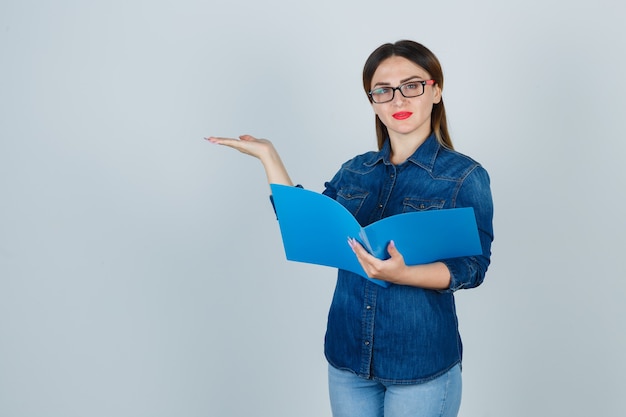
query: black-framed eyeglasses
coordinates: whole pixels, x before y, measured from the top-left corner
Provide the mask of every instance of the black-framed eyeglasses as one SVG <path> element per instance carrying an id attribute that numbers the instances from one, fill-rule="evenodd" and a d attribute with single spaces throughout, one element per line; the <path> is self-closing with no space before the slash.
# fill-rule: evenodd
<path id="1" fill-rule="evenodd" d="M 403 97 L 408 98 L 417 97 L 424 94 L 426 84 L 427 85 L 434 85 L 436 80 L 415 81 L 410 81 L 395 87 L 379 87 L 371 90 L 368 94 L 372 101 L 377 104 L 389 102 L 394 99 L 396 90 L 400 91 Z"/>

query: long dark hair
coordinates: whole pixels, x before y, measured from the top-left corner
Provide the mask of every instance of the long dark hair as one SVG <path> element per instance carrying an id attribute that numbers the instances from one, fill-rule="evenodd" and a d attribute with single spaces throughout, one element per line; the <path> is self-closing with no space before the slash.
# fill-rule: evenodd
<path id="1" fill-rule="evenodd" d="M 416 42 L 408 40 L 402 40 L 393 44 L 391 43 L 384 44 L 374 50 L 365 63 L 363 71 L 363 86 L 367 95 L 371 89 L 371 83 L 373 75 L 380 64 L 385 60 L 393 56 L 399 56 L 407 59 L 419 66 L 429 73 L 443 91 L 444 81 L 442 67 L 436 56 L 426 47 Z M 433 105 L 431 116 L 431 128 L 440 144 L 452 150 L 453 146 L 448 130 L 443 97 L 440 102 Z M 377 115 L 375 118 L 378 147 L 380 150 L 389 134 L 387 128 L 381 121 Z"/>

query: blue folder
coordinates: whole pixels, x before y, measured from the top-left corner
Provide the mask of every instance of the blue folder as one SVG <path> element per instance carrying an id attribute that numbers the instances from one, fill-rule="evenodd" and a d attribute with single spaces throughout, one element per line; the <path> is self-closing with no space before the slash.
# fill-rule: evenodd
<path id="1" fill-rule="evenodd" d="M 340 268 L 360 275 L 386 288 L 390 283 L 368 277 L 347 242 L 348 237 L 355 238 L 373 255 L 381 259 L 388 259 L 387 246 L 392 239 L 403 257 L 407 265 L 425 264 L 444 259 L 476 255 L 482 253 L 473 207 L 405 213 L 388 217 L 366 226 L 362 227 L 349 211 L 337 201 L 322 194 L 297 187 L 271 184 L 272 195 L 277 215 L 287 260 Z"/>

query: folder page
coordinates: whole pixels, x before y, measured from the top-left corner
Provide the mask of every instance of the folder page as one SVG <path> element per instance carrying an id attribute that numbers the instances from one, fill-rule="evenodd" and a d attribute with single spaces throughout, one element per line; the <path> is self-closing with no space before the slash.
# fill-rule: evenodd
<path id="1" fill-rule="evenodd" d="M 271 184 L 271 188 L 287 260 L 316 264 L 339 268 L 353 272 L 385 287 L 390 286 L 387 282 L 367 277 L 347 242 L 348 237 L 356 238 L 375 256 L 381 259 L 388 259 L 387 246 L 392 239 L 408 265 L 422 264 L 448 258 L 479 254 L 481 250 L 473 208 L 465 208 L 406 213 L 382 219 L 363 228 L 347 209 L 333 199 L 319 193 L 297 187 Z"/>

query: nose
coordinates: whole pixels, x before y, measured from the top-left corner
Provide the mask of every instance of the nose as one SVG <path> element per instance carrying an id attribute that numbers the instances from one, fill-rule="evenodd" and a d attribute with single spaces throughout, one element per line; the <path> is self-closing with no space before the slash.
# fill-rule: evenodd
<path id="1" fill-rule="evenodd" d="M 391 102 L 391 104 L 396 105 L 398 105 L 405 104 L 403 103 L 407 100 L 401 92 L 399 88 L 396 88 L 394 92 L 394 96 Z"/>

